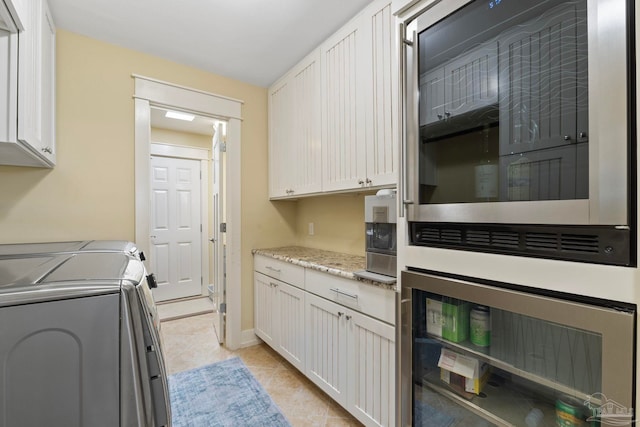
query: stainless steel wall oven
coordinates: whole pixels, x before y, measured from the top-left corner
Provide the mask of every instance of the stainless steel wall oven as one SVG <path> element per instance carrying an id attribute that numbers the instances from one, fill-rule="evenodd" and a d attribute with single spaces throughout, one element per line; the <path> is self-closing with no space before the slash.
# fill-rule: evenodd
<path id="1" fill-rule="evenodd" d="M 437 0 L 420 2 L 421 7 L 403 22 L 403 43 L 405 130 L 401 190 L 408 215 L 411 244 L 621 265 L 636 265 L 635 240 L 631 231 L 635 226 L 636 176 L 635 125 L 635 59 L 634 2 L 623 0 Z"/>

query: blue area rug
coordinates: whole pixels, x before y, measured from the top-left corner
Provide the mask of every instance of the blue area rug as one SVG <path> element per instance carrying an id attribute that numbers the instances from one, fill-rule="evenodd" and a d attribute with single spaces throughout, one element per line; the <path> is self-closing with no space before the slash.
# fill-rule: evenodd
<path id="1" fill-rule="evenodd" d="M 172 375 L 168 378 L 173 427 L 249 426 L 281 427 L 290 425 L 272 400 L 238 357 Z"/>

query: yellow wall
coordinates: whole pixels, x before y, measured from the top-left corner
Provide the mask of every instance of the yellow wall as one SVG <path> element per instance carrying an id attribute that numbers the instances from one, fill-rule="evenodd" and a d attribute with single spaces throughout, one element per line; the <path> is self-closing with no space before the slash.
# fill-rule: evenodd
<path id="1" fill-rule="evenodd" d="M 28 242 L 85 239 L 120 239 L 133 240 L 135 235 L 134 198 L 134 84 L 131 74 L 137 74 L 242 100 L 242 187 L 241 196 L 242 212 L 242 329 L 253 328 L 252 248 L 295 244 L 295 205 L 276 206 L 268 201 L 267 180 L 267 90 L 200 70 L 61 30 L 57 31 L 57 93 L 56 112 L 58 164 L 51 170 L 0 166 L 0 242 Z"/>
<path id="2" fill-rule="evenodd" d="M 297 245 L 363 256 L 365 255 L 364 194 L 341 194 L 339 195 L 323 196 L 300 199 L 297 203 L 296 231 Z M 314 223 L 314 236 L 309 236 L 308 230 L 308 223 Z"/>
<path id="3" fill-rule="evenodd" d="M 183 132 L 166 129 L 151 127 L 151 142 L 156 143 L 162 143 L 183 146 L 196 147 L 211 150 L 213 133 L 209 136 L 186 132 Z"/>

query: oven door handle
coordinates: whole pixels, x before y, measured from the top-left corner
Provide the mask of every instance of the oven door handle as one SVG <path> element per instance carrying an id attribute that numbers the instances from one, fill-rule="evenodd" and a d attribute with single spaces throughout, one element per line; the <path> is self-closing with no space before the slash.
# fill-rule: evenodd
<path id="1" fill-rule="evenodd" d="M 409 79 L 417 80 L 417 35 L 416 31 L 409 31 L 404 23 L 399 23 L 399 35 L 400 67 L 400 92 L 402 99 L 400 103 L 401 130 L 400 134 L 399 155 L 399 182 L 398 217 L 404 217 L 409 206 L 415 203 L 408 195 L 408 184 L 409 180 L 408 173 L 412 169 L 408 167 L 407 143 L 409 131 L 408 126 L 414 126 L 413 117 L 407 117 L 409 109 L 409 102 L 415 102 L 415 94 L 409 92 L 414 83 L 409 84 Z M 408 58 L 410 52 L 411 58 L 411 64 L 408 64 Z"/>

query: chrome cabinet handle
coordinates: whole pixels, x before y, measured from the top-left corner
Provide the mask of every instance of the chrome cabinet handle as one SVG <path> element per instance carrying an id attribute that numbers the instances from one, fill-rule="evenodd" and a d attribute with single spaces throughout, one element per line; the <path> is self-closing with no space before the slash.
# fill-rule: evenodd
<path id="1" fill-rule="evenodd" d="M 368 178 L 366 178 L 365 183 L 366 181 L 366 185 L 367 183 L 368 185 L 372 183 L 372 180 Z"/>
<path id="2" fill-rule="evenodd" d="M 441 120 L 443 119 L 443 115 L 441 114 L 437 114 L 438 119 Z"/>
<path id="3" fill-rule="evenodd" d="M 266 266 L 265 268 L 272 271 L 277 273 L 281 273 L 281 270 L 279 269 L 274 268 L 270 266 Z"/>
<path id="4" fill-rule="evenodd" d="M 277 289 L 278 285 L 277 283 L 270 282 L 270 286 L 272 287 L 276 287 Z"/>
<path id="5" fill-rule="evenodd" d="M 340 295 L 341 295 L 354 299 L 358 300 L 358 295 L 347 293 L 339 289 L 335 288 L 331 288 L 330 291 L 335 292 Z"/>
<path id="6" fill-rule="evenodd" d="M 341 317 L 345 314 L 343 312 L 338 312 L 338 317 Z"/>
<path id="7" fill-rule="evenodd" d="M 49 154 L 52 154 L 52 149 L 49 147 L 44 147 L 46 148 L 42 148 L 42 151 Z"/>
<path id="8" fill-rule="evenodd" d="M 566 141 L 572 140 L 571 139 L 570 135 L 566 135 L 562 138 Z"/>
<path id="9" fill-rule="evenodd" d="M 451 113 L 447 111 L 446 113 L 445 111 L 445 115 L 448 119 L 451 115 Z"/>
<path id="10" fill-rule="evenodd" d="M 580 138 L 584 138 L 588 136 L 587 135 L 586 132 L 580 132 L 579 135 Z"/>
<path id="11" fill-rule="evenodd" d="M 346 320 L 350 320 L 352 317 L 353 316 L 347 315 L 346 318 Z"/>
<path id="12" fill-rule="evenodd" d="M 364 183 L 365 182 L 361 179 L 357 181 L 359 182 L 358 183 L 359 185 L 363 185 Z"/>

